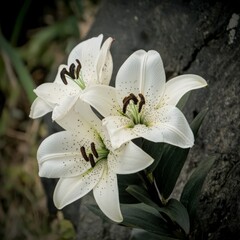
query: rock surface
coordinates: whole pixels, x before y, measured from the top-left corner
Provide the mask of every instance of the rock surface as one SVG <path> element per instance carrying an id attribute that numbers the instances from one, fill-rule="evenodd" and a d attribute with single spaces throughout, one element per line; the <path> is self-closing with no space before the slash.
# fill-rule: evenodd
<path id="1" fill-rule="evenodd" d="M 205 78 L 209 86 L 205 88 L 192 93 L 190 100 L 184 110 L 189 122 L 202 109 L 206 107 L 210 110 L 200 130 L 199 136 L 191 152 L 182 176 L 175 191 L 181 191 L 181 187 L 193 169 L 197 166 L 198 162 L 212 155 L 216 156 L 216 160 L 205 182 L 199 204 L 198 213 L 199 222 L 196 226 L 196 231 L 192 232 L 193 239 L 230 240 L 240 239 L 240 127 L 240 67 L 240 22 L 239 18 L 240 14 L 239 8 L 230 2 L 212 1 L 202 1 L 198 0 L 190 1 L 179 0 L 159 1 L 142 0 L 136 1 L 105 0 L 101 2 L 101 6 L 94 23 L 86 38 L 103 33 L 105 38 L 110 36 L 116 39 L 112 47 L 112 52 L 114 63 L 113 83 L 118 69 L 130 54 L 139 49 L 148 50 L 152 49 L 156 50 L 161 54 L 167 75 L 167 79 L 180 74 L 190 73 L 197 74 Z M 76 223 L 78 231 L 78 239 L 90 240 L 115 239 L 129 239 L 130 230 L 104 221 L 90 212 L 85 206 L 92 198 L 88 196 L 83 198 L 80 205 L 74 205 L 80 215 L 80 221 Z"/>

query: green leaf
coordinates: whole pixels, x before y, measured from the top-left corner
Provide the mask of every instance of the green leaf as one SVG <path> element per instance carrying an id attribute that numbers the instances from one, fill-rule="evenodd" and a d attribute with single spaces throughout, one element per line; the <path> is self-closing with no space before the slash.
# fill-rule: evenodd
<path id="1" fill-rule="evenodd" d="M 186 234 L 189 234 L 190 228 L 190 223 L 189 216 L 187 210 L 182 203 L 175 199 L 170 199 L 167 204 L 159 209 L 160 213 L 166 214 L 172 221 L 176 223 L 183 229 Z"/>
<path id="2" fill-rule="evenodd" d="M 1 32 L 0 33 L 0 45 L 1 49 L 9 58 L 14 68 L 15 69 L 20 82 L 24 89 L 27 95 L 29 101 L 32 102 L 36 97 L 33 91 L 33 90 L 35 87 L 35 86 L 32 79 L 30 74 L 24 64 L 23 61 L 18 53 L 8 42 L 3 36 Z"/>
<path id="3" fill-rule="evenodd" d="M 121 203 L 138 203 L 140 202 L 127 191 L 125 190 L 127 189 L 129 185 L 138 185 L 140 181 L 140 180 L 137 174 L 128 174 L 126 175 L 117 175 L 118 179 L 118 180 L 119 198 Z"/>
<path id="4" fill-rule="evenodd" d="M 147 191 L 143 186 L 135 185 L 131 185 L 125 190 L 128 192 L 137 199 L 141 202 L 153 207 L 157 209 L 160 207 L 151 199 L 151 197 Z"/>
<path id="5" fill-rule="evenodd" d="M 143 229 L 149 232 L 168 237 L 174 237 L 173 233 L 172 232 L 167 223 L 163 219 L 157 210 L 142 203 L 138 204 L 122 204 L 121 207 L 122 212 L 124 220 L 123 220 L 122 224 L 129 227 Z"/>
<path id="6" fill-rule="evenodd" d="M 201 191 L 204 181 L 207 175 L 215 160 L 215 156 L 206 160 L 200 162 L 198 166 L 193 173 L 187 182 L 182 192 L 180 200 L 182 203 L 187 209 L 189 213 L 190 219 L 192 222 L 195 216 L 196 210 L 196 209 Z"/>
<path id="7" fill-rule="evenodd" d="M 166 237 L 166 236 L 159 235 L 152 233 L 146 231 L 141 229 L 133 229 L 131 233 L 130 240 L 178 240 L 179 238 Z"/>
<path id="8" fill-rule="evenodd" d="M 164 148 L 164 143 L 156 143 L 149 141 L 145 139 L 143 141 L 142 148 L 145 152 L 149 154 L 154 160 L 154 162 L 148 167 L 147 171 L 149 172 L 153 172 L 157 166 L 162 156 Z"/>
<path id="9" fill-rule="evenodd" d="M 168 199 L 172 192 L 174 188 L 181 171 L 187 158 L 189 151 L 189 149 L 185 149 L 174 146 L 167 144 L 165 144 L 161 158 L 156 168 L 153 173 L 154 176 L 158 187 L 161 194 L 164 199 Z M 207 111 L 205 108 L 204 110 L 200 112 L 192 122 L 190 125 L 196 139 L 196 137 L 199 129 L 205 116 L 206 116 Z"/>

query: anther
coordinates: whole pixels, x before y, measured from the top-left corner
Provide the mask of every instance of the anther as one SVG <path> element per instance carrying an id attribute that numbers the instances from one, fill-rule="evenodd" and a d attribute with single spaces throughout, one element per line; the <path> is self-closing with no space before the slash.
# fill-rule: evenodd
<path id="1" fill-rule="evenodd" d="M 88 162 L 89 160 L 88 155 L 87 157 L 86 151 L 84 146 L 83 145 L 80 149 L 82 155 L 84 159 Z"/>
<path id="2" fill-rule="evenodd" d="M 130 95 L 131 97 L 131 101 L 132 99 L 135 105 L 138 103 L 138 100 L 136 96 L 132 93 Z"/>
<path id="3" fill-rule="evenodd" d="M 79 78 L 79 74 L 82 66 L 81 65 L 80 61 L 77 59 L 76 60 L 77 64 L 78 63 L 76 71 L 76 78 L 78 79 Z"/>
<path id="4" fill-rule="evenodd" d="M 75 79 L 75 65 L 72 63 L 69 68 L 69 73 L 71 78 L 74 79 Z"/>
<path id="5" fill-rule="evenodd" d="M 68 83 L 66 79 L 65 74 L 67 74 L 67 72 L 66 68 L 63 68 L 60 73 L 60 76 L 64 84 L 67 85 Z"/>
<path id="6" fill-rule="evenodd" d="M 132 100 L 135 105 L 138 103 L 138 100 L 136 96 L 135 96 L 132 92 L 129 96 L 124 98 L 123 101 L 123 112 L 125 115 L 127 108 L 127 107 L 130 101 Z"/>
<path id="7" fill-rule="evenodd" d="M 138 112 L 140 113 L 144 104 L 145 104 L 145 98 L 144 97 L 140 92 L 138 96 L 140 97 L 139 107 L 138 108 Z"/>
<path id="8" fill-rule="evenodd" d="M 93 154 L 97 159 L 98 157 L 99 156 L 97 151 L 96 150 L 95 145 L 92 141 L 91 146 L 91 150 Z"/>
<path id="9" fill-rule="evenodd" d="M 89 156 L 90 163 L 92 168 L 96 165 L 95 161 L 94 160 L 93 154 L 90 153 Z"/>

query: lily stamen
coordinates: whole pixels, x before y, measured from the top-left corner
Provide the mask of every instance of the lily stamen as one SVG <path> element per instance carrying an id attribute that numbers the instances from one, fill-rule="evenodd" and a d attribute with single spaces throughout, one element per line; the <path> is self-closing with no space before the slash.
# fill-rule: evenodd
<path id="1" fill-rule="evenodd" d="M 96 165 L 95 160 L 94 162 L 94 158 L 92 153 L 90 153 L 89 156 L 90 163 L 92 168 Z"/>
<path id="2" fill-rule="evenodd" d="M 67 72 L 66 68 L 63 68 L 60 73 L 60 76 L 64 84 L 67 85 L 68 83 L 65 76 L 67 74 L 68 76 L 68 70 Z"/>
<path id="3" fill-rule="evenodd" d="M 89 157 L 87 156 L 86 151 L 84 146 L 83 145 L 80 149 L 82 156 L 87 162 L 89 161 Z"/>
<path id="4" fill-rule="evenodd" d="M 92 142 L 91 145 L 91 150 L 94 156 L 97 158 L 99 157 L 98 152 L 96 150 L 94 142 Z"/>
<path id="5" fill-rule="evenodd" d="M 146 102 L 145 103 L 145 99 L 143 95 L 144 94 L 139 93 L 139 95 L 137 95 L 141 98 L 140 99 L 138 110 L 139 114 L 141 111 L 143 106 Z"/>
<path id="6" fill-rule="evenodd" d="M 76 71 L 76 78 L 78 79 L 79 78 L 79 74 L 82 66 L 81 65 L 80 61 L 77 59 L 76 60 L 77 64 L 78 63 Z"/>
<path id="7" fill-rule="evenodd" d="M 138 100 L 136 96 L 135 96 L 132 92 L 129 96 L 124 98 L 123 101 L 123 112 L 125 115 L 127 108 L 127 107 L 132 99 L 133 102 L 135 106 L 138 102 Z"/>
<path id="8" fill-rule="evenodd" d="M 69 68 L 69 73 L 71 78 L 74 79 L 75 77 L 75 65 L 72 63 Z"/>

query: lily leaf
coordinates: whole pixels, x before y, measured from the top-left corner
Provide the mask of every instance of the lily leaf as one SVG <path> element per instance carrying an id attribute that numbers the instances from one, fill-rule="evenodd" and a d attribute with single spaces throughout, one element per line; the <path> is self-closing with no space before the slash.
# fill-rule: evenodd
<path id="1" fill-rule="evenodd" d="M 146 205 L 146 204 L 141 203 L 139 204 L 122 204 L 121 207 L 122 212 L 124 220 L 123 220 L 122 224 L 129 227 L 138 228 L 143 229 L 149 232 L 168 237 L 174 237 L 172 231 L 169 227 L 167 223 L 161 216 L 156 209 L 153 208 Z"/>
<path id="2" fill-rule="evenodd" d="M 159 235 L 152 233 L 146 231 L 141 229 L 133 229 L 131 233 L 130 240 L 178 240 L 179 238 L 166 237 L 166 236 Z"/>
<path id="3" fill-rule="evenodd" d="M 128 192 L 137 199 L 141 202 L 153 207 L 157 209 L 159 209 L 159 207 L 151 198 L 151 197 L 145 188 L 138 185 L 131 185 L 125 190 Z"/>
<path id="4" fill-rule="evenodd" d="M 153 173 L 154 176 L 158 187 L 161 194 L 164 199 L 168 199 L 172 192 L 174 188 L 181 171 L 187 158 L 189 151 L 189 149 L 184 149 L 174 146 L 167 144 L 165 144 L 161 158 L 156 168 Z M 207 110 L 205 109 L 199 113 L 195 118 L 190 125 L 196 139 L 196 137 L 199 129 L 205 116 L 206 116 Z"/>
<path id="5" fill-rule="evenodd" d="M 191 221 L 193 221 L 194 217 L 195 217 L 196 209 L 201 191 L 204 181 L 207 175 L 215 160 L 215 158 L 213 157 L 206 160 L 200 162 L 198 166 L 193 173 L 187 182 L 182 192 L 180 200 L 182 203 L 187 209 L 189 213 Z"/>
<path id="6" fill-rule="evenodd" d="M 136 198 L 127 191 L 125 190 L 127 189 L 129 185 L 138 185 L 140 180 L 137 174 L 129 174 L 125 175 L 118 175 L 118 184 L 119 194 L 120 202 L 123 203 L 139 203 L 139 199 L 138 201 L 137 198 Z"/>
<path id="7" fill-rule="evenodd" d="M 167 204 L 159 209 L 160 213 L 164 213 L 163 214 L 168 216 L 172 221 L 176 223 L 183 229 L 186 234 L 189 234 L 190 228 L 190 223 L 189 216 L 187 210 L 182 203 L 175 199 L 170 199 Z"/>

